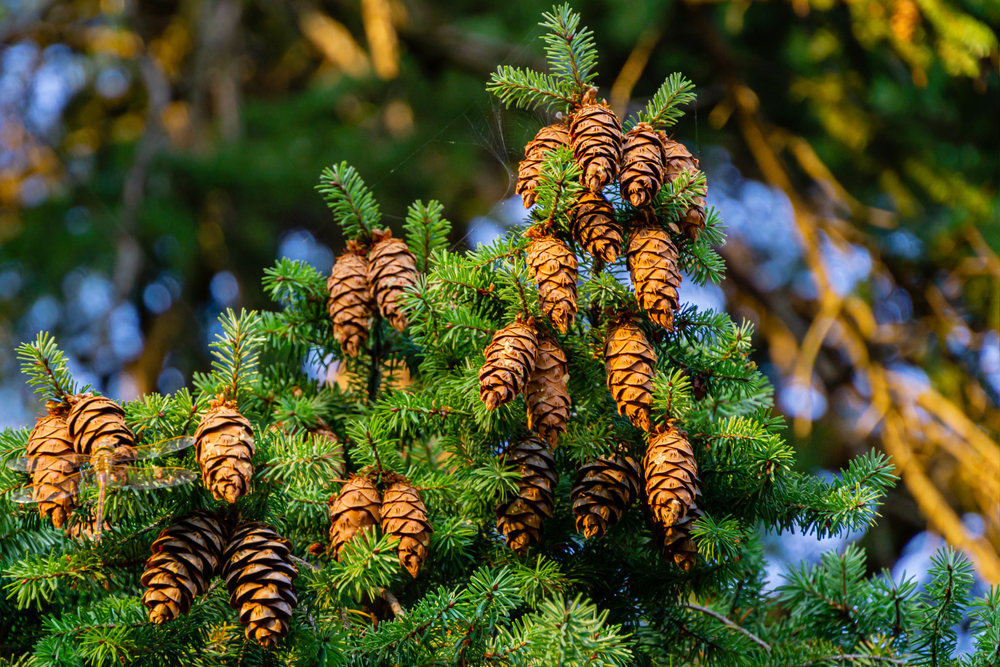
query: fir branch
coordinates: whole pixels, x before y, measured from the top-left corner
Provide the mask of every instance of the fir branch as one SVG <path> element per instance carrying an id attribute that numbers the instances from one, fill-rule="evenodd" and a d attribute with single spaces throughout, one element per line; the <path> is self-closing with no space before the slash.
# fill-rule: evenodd
<path id="1" fill-rule="evenodd" d="M 694 84 L 679 73 L 674 73 L 669 76 L 643 111 L 628 119 L 625 126 L 626 131 L 641 122 L 649 123 L 655 130 L 662 130 L 675 124 L 684 113 L 678 108 L 693 103 L 696 98 L 694 92 Z"/>
<path id="2" fill-rule="evenodd" d="M 409 248 L 416 258 L 418 272 L 425 273 L 430 270 L 433 256 L 438 251 L 446 247 L 451 229 L 451 223 L 442 216 L 443 205 L 435 200 L 431 200 L 425 205 L 422 201 L 418 200 L 409 207 L 404 227 L 407 232 L 406 242 Z"/>
<path id="3" fill-rule="evenodd" d="M 39 332 L 34 343 L 22 343 L 16 350 L 22 372 L 29 377 L 28 384 L 34 388 L 36 393 L 48 399 L 67 404 L 69 396 L 77 393 L 77 385 L 67 368 L 67 359 L 48 332 Z"/>
<path id="4" fill-rule="evenodd" d="M 721 622 L 729 628 L 740 632 L 766 651 L 771 652 L 771 645 L 761 639 L 748 630 L 737 624 L 724 615 L 711 609 L 692 603 L 686 603 L 685 607 L 694 610 L 712 617 Z"/>
<path id="5" fill-rule="evenodd" d="M 572 11 L 569 3 L 553 8 L 552 13 L 543 13 L 543 20 L 540 24 L 550 31 L 542 37 L 546 44 L 545 49 L 549 66 L 556 76 L 571 87 L 575 95 L 581 96 L 586 93 L 597 74 L 595 68 L 598 57 L 592 30 L 580 26 L 580 15 Z"/>
<path id="6" fill-rule="evenodd" d="M 536 190 L 536 204 L 530 216 L 537 226 L 547 233 L 554 231 L 569 232 L 571 227 L 571 213 L 584 188 L 580 180 L 581 170 L 569 146 L 561 146 L 545 154 Z"/>
<path id="7" fill-rule="evenodd" d="M 372 231 L 379 225 L 381 218 L 379 208 L 374 196 L 354 168 L 345 162 L 323 170 L 317 190 L 322 193 L 336 220 L 342 227 L 345 237 L 365 242 L 371 238 Z"/>
<path id="8" fill-rule="evenodd" d="M 567 84 L 555 77 L 538 73 L 531 70 L 523 70 L 509 66 L 501 66 L 491 77 L 487 90 L 498 96 L 508 108 L 512 104 L 518 108 L 568 111 L 574 103 L 573 92 Z"/>
<path id="9" fill-rule="evenodd" d="M 263 341 L 261 317 L 254 311 L 247 312 L 243 309 L 238 317 L 232 309 L 228 309 L 219 319 L 223 332 L 211 346 L 215 358 L 212 363 L 213 371 L 211 378 L 215 391 L 240 404 L 246 399 L 259 378 L 258 362 L 260 346 Z"/>

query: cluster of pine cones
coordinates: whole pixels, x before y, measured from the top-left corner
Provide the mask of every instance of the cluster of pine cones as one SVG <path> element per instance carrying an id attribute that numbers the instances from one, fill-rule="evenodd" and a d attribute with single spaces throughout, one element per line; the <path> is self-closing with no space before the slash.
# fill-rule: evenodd
<path id="1" fill-rule="evenodd" d="M 328 281 L 328 311 L 332 321 L 333 333 L 345 354 L 354 358 L 366 346 L 375 305 L 382 317 L 388 320 L 391 326 L 400 331 L 406 328 L 409 321 L 398 300 L 406 288 L 415 284 L 417 277 L 416 260 L 404 241 L 391 237 L 391 232 L 386 230 L 373 233 L 372 245 L 369 250 L 356 241 L 349 241 L 346 250 L 337 260 Z"/>
<path id="2" fill-rule="evenodd" d="M 218 573 L 226 583 L 232 609 L 237 610 L 240 623 L 246 626 L 245 636 L 265 647 L 273 647 L 289 632 L 291 613 L 298 603 L 293 583 L 298 574 L 292 563 L 290 545 L 269 526 L 261 522 L 249 521 L 231 525 L 214 511 L 198 510 L 181 517 L 161 532 L 152 545 L 152 552 L 140 581 L 145 590 L 142 600 L 147 609 L 150 622 L 160 625 L 188 612 L 196 596 L 207 593 L 211 581 Z"/>
<path id="3" fill-rule="evenodd" d="M 427 558 L 430 535 L 433 531 L 428 519 L 426 507 L 418 492 L 406 478 L 394 473 L 382 473 L 380 477 L 380 486 L 384 489 L 380 497 L 379 488 L 366 476 L 353 476 L 345 483 L 340 492 L 329 500 L 329 513 L 331 524 L 329 531 L 330 543 L 328 550 L 338 561 L 346 544 L 356 536 L 359 530 L 367 530 L 378 527 L 386 534 L 397 538 L 397 552 L 400 564 L 415 578 Z"/>

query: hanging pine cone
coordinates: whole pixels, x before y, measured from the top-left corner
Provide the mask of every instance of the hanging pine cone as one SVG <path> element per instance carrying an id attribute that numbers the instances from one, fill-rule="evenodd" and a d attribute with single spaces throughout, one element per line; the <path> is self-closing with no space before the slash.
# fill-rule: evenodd
<path id="1" fill-rule="evenodd" d="M 414 487 L 404 478 L 398 476 L 391 480 L 389 488 L 385 491 L 381 508 L 383 533 L 400 538 L 397 549 L 400 563 L 415 578 L 427 558 L 430 535 L 433 531 L 428 519 L 425 505 Z"/>
<path id="2" fill-rule="evenodd" d="M 609 331 L 605 346 L 607 385 L 617 405 L 618 413 L 626 415 L 632 424 L 646 431 L 650 429 L 650 414 L 652 403 L 652 397 L 654 368 L 657 358 L 655 352 L 644 334 L 631 319 L 626 318 L 612 325 Z"/>
<path id="3" fill-rule="evenodd" d="M 519 163 L 518 180 L 516 187 L 516 192 L 521 198 L 525 208 L 530 208 L 535 202 L 536 196 L 535 192 L 546 154 L 562 145 L 570 145 L 570 135 L 567 127 L 563 122 L 542 127 L 525 149 L 525 159 Z"/>
<path id="4" fill-rule="evenodd" d="M 624 452 L 610 457 L 602 457 L 583 465 L 580 469 L 571 493 L 571 498 L 576 519 L 576 529 L 587 538 L 600 538 L 604 536 L 608 528 L 617 524 L 630 505 L 639 495 L 639 471 L 636 462 Z"/>
<path id="5" fill-rule="evenodd" d="M 383 317 L 387 319 L 392 327 L 400 331 L 404 330 L 409 323 L 399 299 L 407 288 L 414 285 L 417 279 L 416 259 L 403 240 L 392 238 L 389 230 L 373 233 L 374 244 L 368 258 L 368 282 L 370 290 L 378 304 L 379 311 Z"/>
<path id="6" fill-rule="evenodd" d="M 29 459 L 28 470 L 32 477 L 33 496 L 38 502 L 38 508 L 41 515 L 50 519 L 56 528 L 62 528 L 74 509 L 78 490 L 78 479 L 72 476 L 77 472 L 78 467 L 74 459 L 74 445 L 65 420 L 61 414 L 50 413 L 38 420 L 28 439 L 26 455 Z"/>
<path id="7" fill-rule="evenodd" d="M 534 436 L 530 435 L 507 451 L 505 463 L 511 469 L 515 469 L 523 476 L 517 483 L 519 491 L 517 495 L 507 499 L 498 506 L 496 512 L 498 530 L 506 537 L 507 545 L 520 555 L 524 555 L 529 547 L 539 542 L 542 522 L 553 515 L 554 505 L 554 491 L 557 480 L 554 458 L 544 443 Z"/>
<path id="8" fill-rule="evenodd" d="M 484 351 L 485 361 L 479 372 L 480 388 L 480 396 L 488 411 L 512 401 L 523 389 L 535 365 L 537 342 L 535 327 L 532 318 L 522 321 L 519 316 L 515 322 L 496 332 L 491 342 Z"/>
<path id="9" fill-rule="evenodd" d="M 215 499 L 233 503 L 249 491 L 254 472 L 252 461 L 255 450 L 253 431 L 250 422 L 238 412 L 233 404 L 219 400 L 214 402 L 202 418 L 194 435 L 197 460 L 201 469 L 204 486 L 211 491 Z"/>
<path id="10" fill-rule="evenodd" d="M 688 510 L 687 515 L 676 524 L 668 527 L 664 527 L 658 524 L 654 526 L 654 543 L 665 551 L 665 555 L 669 558 L 685 572 L 689 571 L 695 567 L 699 548 L 691 535 L 691 529 L 695 521 L 701 517 L 701 512 L 696 503 L 692 503 Z"/>
<path id="11" fill-rule="evenodd" d="M 639 123 L 625 135 L 620 183 L 622 196 L 628 200 L 634 207 L 641 208 L 651 204 L 662 186 L 666 157 L 665 149 L 661 135 L 646 123 Z"/>
<path id="12" fill-rule="evenodd" d="M 664 143 L 666 159 L 664 173 L 664 179 L 671 183 L 683 173 L 689 173 L 693 176 L 699 169 L 699 163 L 682 144 L 667 139 L 661 131 L 660 136 Z M 699 234 L 705 223 L 705 209 L 706 203 L 704 197 L 696 197 L 689 208 L 680 215 L 679 223 L 669 225 L 674 233 L 683 233 L 693 241 L 697 240 Z"/>
<path id="13" fill-rule="evenodd" d="M 347 356 L 356 357 L 367 342 L 372 320 L 373 301 L 368 286 L 368 262 L 357 252 L 354 241 L 348 241 L 348 250 L 337 259 L 327 283 L 329 298 L 327 304 L 328 312 L 331 318 L 334 336 Z"/>
<path id="14" fill-rule="evenodd" d="M 622 157 L 623 135 L 620 121 L 607 104 L 594 101 L 594 91 L 591 91 L 580 110 L 573 116 L 570 129 L 574 157 L 583 171 L 583 184 L 592 192 L 598 192 L 610 183 L 618 176 Z"/>
<path id="15" fill-rule="evenodd" d="M 616 220 L 614 206 L 601 194 L 587 191 L 577 200 L 574 210 L 572 233 L 574 238 L 591 255 L 609 264 L 615 261 L 620 254 L 622 242 L 621 230 Z"/>
<path id="16" fill-rule="evenodd" d="M 269 526 L 260 522 L 248 522 L 240 525 L 231 534 L 223 554 L 223 575 L 230 597 L 230 606 L 237 611 L 240 623 L 246 626 L 245 636 L 265 647 L 273 647 L 289 632 L 291 615 L 298 602 L 293 582 L 299 574 L 292 564 L 289 544 Z"/>
<path id="17" fill-rule="evenodd" d="M 655 522 L 662 527 L 674 526 L 684 518 L 700 492 L 700 481 L 697 474 L 697 465 L 692 447 L 683 431 L 670 424 L 666 429 L 651 439 L 643 463 L 646 497 Z"/>
<path id="18" fill-rule="evenodd" d="M 537 336 L 537 350 L 534 370 L 530 376 L 525 391 L 525 396 L 528 409 L 528 428 L 534 430 L 553 449 L 557 444 L 558 436 L 566 431 L 570 414 L 571 401 L 568 389 L 568 365 L 566 355 L 553 338 L 546 334 L 539 332 Z"/>
<path id="19" fill-rule="evenodd" d="M 344 485 L 338 495 L 329 502 L 331 526 L 329 534 L 331 542 L 329 550 L 338 561 L 341 551 L 346 543 L 352 540 L 358 530 L 363 530 L 381 524 L 381 500 L 375 487 L 367 478 L 353 475 Z"/>
<path id="20" fill-rule="evenodd" d="M 669 331 L 673 331 L 673 316 L 679 305 L 678 289 L 682 280 L 678 265 L 678 252 L 667 231 L 658 225 L 648 209 L 638 211 L 629 238 L 626 254 L 627 263 L 640 307 L 647 311 L 650 319 Z"/>
<path id="21" fill-rule="evenodd" d="M 115 454 L 124 459 L 134 457 L 135 436 L 125 421 L 125 413 L 121 406 L 109 398 L 88 394 L 71 397 L 71 407 L 67 420 L 67 425 L 77 453 L 83 455 L 92 455 L 101 441 L 102 446 L 110 444 L 115 450 Z"/>
<path id="22" fill-rule="evenodd" d="M 188 612 L 195 597 L 206 592 L 210 581 L 220 570 L 226 538 L 225 527 L 216 514 L 205 510 L 196 510 L 174 521 L 172 525 L 161 531 L 152 545 L 152 554 L 146 563 L 146 568 L 140 580 L 141 585 L 146 588 L 142 600 L 148 611 L 148 618 L 153 624 L 160 625 Z"/>
<path id="23" fill-rule="evenodd" d="M 539 295 L 540 309 L 561 333 L 566 333 L 575 316 L 577 309 L 577 290 L 578 268 L 576 257 L 566 244 L 553 236 L 545 235 L 534 235 L 528 247 L 526 256 L 527 264 L 532 271 Z"/>

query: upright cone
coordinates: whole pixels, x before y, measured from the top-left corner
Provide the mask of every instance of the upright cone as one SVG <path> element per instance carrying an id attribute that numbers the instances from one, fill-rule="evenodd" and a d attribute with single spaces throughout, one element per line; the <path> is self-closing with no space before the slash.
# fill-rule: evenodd
<path id="1" fill-rule="evenodd" d="M 602 538 L 606 533 L 608 528 L 617 524 L 633 501 L 638 497 L 640 480 L 638 467 L 635 461 L 625 453 L 608 457 L 602 457 L 581 466 L 575 483 L 571 491 L 577 531 L 583 534 L 585 538 Z"/>
<path id="2" fill-rule="evenodd" d="M 75 452 L 82 455 L 93 455 L 99 442 L 112 447 L 117 455 L 126 459 L 130 454 L 134 456 L 135 436 L 125 421 L 125 413 L 122 407 L 109 398 L 88 394 L 71 398 L 71 407 L 67 420 L 69 433 L 73 440 Z"/>
<path id="3" fill-rule="evenodd" d="M 505 453 L 507 466 L 520 472 L 522 477 L 517 483 L 518 493 L 500 504 L 496 511 L 498 530 L 505 536 L 508 547 L 523 556 L 529 547 L 539 542 L 543 520 L 552 516 L 554 508 L 554 491 L 557 480 L 553 456 L 544 443 L 533 436 L 529 436 Z"/>
<path id="4" fill-rule="evenodd" d="M 414 487 L 404 478 L 400 476 L 394 479 L 384 494 L 381 508 L 382 529 L 385 534 L 394 536 L 399 539 L 397 550 L 400 563 L 415 579 L 420 568 L 427 559 L 430 535 L 433 531 L 428 519 L 425 505 Z"/>
<path id="5" fill-rule="evenodd" d="M 356 251 L 354 242 L 349 242 L 347 251 L 337 259 L 327 283 L 329 296 L 327 306 L 331 319 L 334 336 L 347 356 L 354 357 L 366 346 L 372 321 L 373 300 L 368 287 L 368 262 Z"/>
<path id="6" fill-rule="evenodd" d="M 587 191 L 581 196 L 575 204 L 572 231 L 574 239 L 590 254 L 608 264 L 614 262 L 620 254 L 622 243 L 622 232 L 617 222 L 614 206 L 601 194 Z"/>
<path id="7" fill-rule="evenodd" d="M 684 173 L 690 173 L 694 175 L 698 170 L 699 161 L 681 144 L 668 139 L 661 134 L 665 148 L 666 160 L 664 172 L 664 179 L 671 183 Z M 696 241 L 705 222 L 705 209 L 706 203 L 703 197 L 696 197 L 692 203 L 681 215 L 677 225 L 670 225 L 675 233 L 683 233 L 693 241 Z"/>
<path id="8" fill-rule="evenodd" d="M 515 322 L 496 332 L 491 342 L 484 351 L 485 361 L 479 372 L 480 388 L 480 397 L 488 410 L 492 410 L 513 400 L 524 388 L 531 373 L 535 367 L 537 340 L 534 324 L 531 318 L 523 321 L 519 316 Z"/>
<path id="9" fill-rule="evenodd" d="M 697 465 L 692 447 L 683 431 L 670 424 L 668 428 L 651 439 L 643 462 L 646 497 L 655 522 L 662 527 L 674 526 L 684 519 L 700 492 L 700 481 L 697 474 Z"/>
<path id="10" fill-rule="evenodd" d="M 625 134 L 620 182 L 622 196 L 638 209 L 647 206 L 653 202 L 662 185 L 666 159 L 666 152 L 661 136 L 648 123 L 639 123 Z"/>
<path id="11" fill-rule="evenodd" d="M 654 367 L 657 358 L 655 352 L 644 334 L 629 317 L 612 324 L 606 340 L 605 351 L 607 378 L 607 385 L 617 405 L 618 413 L 626 416 L 632 424 L 646 431 L 650 428 Z"/>
<path id="12" fill-rule="evenodd" d="M 337 497 L 330 502 L 330 515 L 331 525 L 329 534 L 331 542 L 330 549 L 335 559 L 339 559 L 344 545 L 353 539 L 358 530 L 364 530 L 381 525 L 381 499 L 375 487 L 367 478 L 353 475 L 344 485 Z"/>
<path id="13" fill-rule="evenodd" d="M 38 502 L 38 508 L 41 515 L 50 519 L 56 528 L 62 528 L 75 507 L 78 489 L 77 477 L 73 477 L 78 468 L 74 456 L 74 445 L 65 420 L 61 413 L 51 413 L 38 420 L 28 439 L 26 455 L 29 459 L 28 470 L 32 477 L 32 495 Z"/>
<path id="14" fill-rule="evenodd" d="M 274 647 L 289 632 L 291 615 L 298 602 L 293 581 L 299 574 L 292 564 L 289 544 L 268 525 L 258 522 L 248 522 L 240 525 L 231 534 L 223 554 L 223 575 L 230 597 L 230 606 L 237 611 L 240 623 L 246 626 L 245 633 L 247 639 L 256 641 L 263 647 Z"/>
<path id="15" fill-rule="evenodd" d="M 537 186 L 545 156 L 551 151 L 563 145 L 570 145 L 570 135 L 567 126 L 563 123 L 557 123 L 541 128 L 532 141 L 528 143 L 525 149 L 525 160 L 521 161 L 519 165 L 516 193 L 521 197 L 525 208 L 529 208 L 535 203 Z"/>
<path id="16" fill-rule="evenodd" d="M 172 525 L 161 531 L 152 546 L 152 554 L 146 563 L 146 568 L 140 580 L 141 585 L 146 588 L 141 600 L 147 608 L 149 621 L 156 625 L 160 625 L 188 612 L 195 597 L 206 592 L 211 579 L 219 573 L 226 540 L 225 527 L 216 514 L 202 509 L 190 513 L 174 521 Z"/>
<path id="17" fill-rule="evenodd" d="M 528 428 L 534 430 L 551 447 L 556 447 L 558 436 L 566 431 L 570 414 L 571 399 L 568 389 L 568 362 L 564 352 L 552 337 L 544 333 L 539 333 L 537 337 L 537 350 L 534 370 L 529 378 L 525 393 L 528 410 Z"/>
<path id="18" fill-rule="evenodd" d="M 573 322 L 577 309 L 577 290 L 578 268 L 576 257 L 565 243 L 553 236 L 540 235 L 532 238 L 527 250 L 527 263 L 532 272 L 538 291 L 541 311 L 561 333 L 565 333 Z"/>
<path id="19" fill-rule="evenodd" d="M 374 233 L 375 243 L 368 257 L 368 285 L 377 302 L 380 313 L 387 319 L 392 327 L 402 332 L 408 324 L 407 316 L 400 302 L 400 298 L 406 289 L 416 283 L 417 278 L 416 259 L 403 240 L 391 238 L 391 231 L 387 231 Z"/>
<path id="20" fill-rule="evenodd" d="M 647 209 L 638 212 L 627 246 L 627 263 L 640 307 L 647 311 L 651 320 L 670 331 L 674 329 L 673 316 L 679 305 L 678 289 L 682 280 L 678 265 L 678 252 L 668 233 L 656 223 Z"/>
<path id="21" fill-rule="evenodd" d="M 592 93 L 585 102 L 583 107 L 573 116 L 570 129 L 574 157 L 583 171 L 582 179 L 585 186 L 592 192 L 598 192 L 610 183 L 618 176 L 622 157 L 623 139 L 621 123 L 609 106 L 602 102 L 596 102 Z"/>
<path id="22" fill-rule="evenodd" d="M 233 503 L 250 491 L 254 471 L 252 460 L 255 450 L 253 431 L 250 422 L 237 411 L 234 404 L 220 400 L 215 402 L 202 418 L 195 433 L 196 457 L 200 467 L 204 486 L 211 491 L 215 499 Z"/>

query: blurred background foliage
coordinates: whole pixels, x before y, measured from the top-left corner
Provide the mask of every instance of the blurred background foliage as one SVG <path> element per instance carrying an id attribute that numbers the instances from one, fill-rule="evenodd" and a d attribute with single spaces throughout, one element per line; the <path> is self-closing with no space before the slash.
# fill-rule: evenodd
<path id="1" fill-rule="evenodd" d="M 411 200 L 437 198 L 455 225 L 455 247 L 489 240 L 526 215 L 513 193 L 514 172 L 525 143 L 548 118 L 504 109 L 484 90 L 488 74 L 501 64 L 542 68 L 539 17 L 549 1 L 311 0 L 4 0 L 0 13 L 0 425 L 28 425 L 39 408 L 18 375 L 13 347 L 43 329 L 56 333 L 79 379 L 118 399 L 180 388 L 205 367 L 219 312 L 229 306 L 270 307 L 260 289 L 261 272 L 280 255 L 302 259 L 327 272 L 343 244 L 315 187 L 321 167 L 347 159 L 372 186 L 391 225 L 398 226 Z M 683 286 L 682 298 L 754 322 L 758 362 L 776 386 L 776 408 L 786 416 L 804 468 L 839 469 L 852 456 L 875 446 L 893 455 L 903 480 L 883 508 L 884 520 L 860 539 L 869 551 L 869 567 L 920 570 L 927 551 L 943 538 L 970 553 L 985 581 L 1000 582 L 1000 262 L 999 2 L 995 0 L 579 0 L 574 5 L 598 37 L 601 92 L 620 113 L 640 107 L 669 73 L 681 71 L 698 85 L 699 97 L 675 131 L 709 174 L 709 199 L 729 224 L 728 275 L 721 288 Z M 776 562 L 813 553 L 815 541 L 787 534 L 771 540 Z"/>

